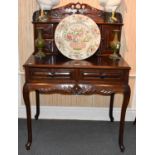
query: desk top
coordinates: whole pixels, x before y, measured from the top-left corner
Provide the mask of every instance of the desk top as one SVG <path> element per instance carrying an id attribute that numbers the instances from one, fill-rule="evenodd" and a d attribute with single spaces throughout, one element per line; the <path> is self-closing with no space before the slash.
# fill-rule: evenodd
<path id="1" fill-rule="evenodd" d="M 110 59 L 108 55 L 106 56 L 93 56 L 87 59 L 83 60 L 72 60 L 61 55 L 51 55 L 44 57 L 46 58 L 40 59 L 37 58 L 33 55 L 31 55 L 23 66 L 26 67 L 26 66 L 33 67 L 39 67 L 56 68 L 96 68 L 113 69 L 130 69 L 130 68 L 126 61 L 122 58 L 121 57 L 120 60 L 113 61 L 115 60 Z"/>

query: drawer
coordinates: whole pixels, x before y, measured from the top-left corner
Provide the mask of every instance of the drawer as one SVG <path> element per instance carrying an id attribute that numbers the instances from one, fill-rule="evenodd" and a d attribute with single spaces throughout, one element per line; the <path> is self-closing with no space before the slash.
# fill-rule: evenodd
<path id="1" fill-rule="evenodd" d="M 80 69 L 80 80 L 85 80 L 90 81 L 88 80 L 94 81 L 98 81 L 113 82 L 124 82 L 122 81 L 126 78 L 124 77 L 126 72 L 125 72 L 122 70 L 106 69 Z"/>
<path id="2" fill-rule="evenodd" d="M 38 28 L 42 28 L 43 29 L 42 34 L 44 39 L 53 39 L 54 37 L 54 33 L 57 25 L 55 24 L 36 24 L 35 27 L 35 38 L 39 37 L 38 36 L 37 32 L 38 34 L 37 30 Z"/>
<path id="3" fill-rule="evenodd" d="M 30 79 L 33 80 L 49 80 L 47 81 L 52 80 L 73 80 L 75 76 L 75 74 L 74 69 L 56 69 L 40 68 L 31 68 L 30 71 Z"/>

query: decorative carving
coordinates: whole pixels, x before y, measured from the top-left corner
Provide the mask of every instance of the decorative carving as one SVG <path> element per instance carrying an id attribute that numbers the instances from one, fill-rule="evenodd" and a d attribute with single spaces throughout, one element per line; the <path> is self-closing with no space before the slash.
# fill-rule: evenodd
<path id="1" fill-rule="evenodd" d="M 103 89 L 99 92 L 104 95 L 109 95 L 113 94 L 113 91 L 111 90 Z"/>
<path id="2" fill-rule="evenodd" d="M 79 13 L 83 14 L 88 12 L 87 6 L 85 4 L 81 4 L 78 2 L 79 3 L 72 4 L 71 7 L 66 8 L 65 11 L 67 13 Z"/>
<path id="3" fill-rule="evenodd" d="M 108 20 L 111 15 L 111 13 L 105 12 L 103 12 L 103 11 L 93 7 L 87 4 L 82 3 L 82 4 L 78 2 L 79 3 L 70 3 L 62 7 L 57 8 L 49 10 L 46 10 L 45 13 L 47 14 L 48 18 L 49 21 L 54 18 L 55 19 L 60 19 L 60 20 L 69 15 L 77 13 L 78 14 L 82 14 L 92 17 L 96 18 L 97 17 L 101 17 L 101 19 L 103 19 L 108 22 Z M 39 9 L 38 11 L 36 11 L 33 15 L 33 21 L 35 22 L 39 21 L 40 11 Z M 120 13 L 116 13 L 116 16 L 118 20 L 116 23 L 122 23 L 122 18 Z"/>
<path id="4" fill-rule="evenodd" d="M 103 87 L 98 88 L 95 86 L 87 84 L 63 84 L 61 85 L 57 84 L 59 85 L 55 85 L 44 87 L 38 88 L 37 91 L 38 89 L 40 93 L 59 93 L 66 94 L 81 95 L 86 95 L 97 94 L 106 95 L 110 95 L 115 92 L 108 88 L 101 88 Z"/>
<path id="5" fill-rule="evenodd" d="M 79 14 L 83 14 L 92 16 L 96 15 L 94 16 L 101 16 L 103 13 L 103 11 L 97 9 L 90 6 L 86 4 L 82 4 L 78 2 L 79 3 L 69 3 L 68 5 L 58 8 L 50 10 L 46 10 L 46 13 L 50 20 L 50 18 L 57 18 L 59 19 L 60 17 L 61 19 L 68 15 L 75 14 L 75 13 Z M 40 11 L 36 11 L 33 16 L 33 21 L 39 21 L 39 19 Z"/>
<path id="6" fill-rule="evenodd" d="M 90 85 L 82 85 L 78 84 L 80 85 L 76 84 L 72 87 L 68 87 L 70 88 L 65 87 L 65 90 L 69 93 L 71 93 L 77 95 L 91 94 L 95 92 L 96 90 L 94 86 Z"/>
<path id="7" fill-rule="evenodd" d="M 122 17 L 120 13 L 116 13 L 117 21 L 117 22 L 109 24 L 108 20 L 111 15 L 111 13 L 107 12 L 103 12 L 103 11 L 90 6 L 86 4 L 74 3 L 70 3 L 66 5 L 65 6 L 56 8 L 51 10 L 47 10 L 45 11 L 48 17 L 48 21 L 43 24 L 39 21 L 40 10 L 36 11 L 35 12 L 33 15 L 33 19 L 35 35 L 35 39 L 37 38 L 36 31 L 36 30 L 38 27 L 42 27 L 44 29 L 43 32 L 43 37 L 45 40 L 45 46 L 44 50 L 47 55 L 50 54 L 60 54 L 59 50 L 58 49 L 55 44 L 54 36 L 55 30 L 59 22 L 66 17 L 73 14 L 81 14 L 87 16 L 91 18 L 97 23 L 99 28 L 101 32 L 101 42 L 100 46 L 95 54 L 96 55 L 110 54 L 113 52 L 111 48 L 110 47 L 110 41 L 112 41 L 112 31 L 115 29 L 117 29 L 121 31 L 122 23 Z M 37 50 L 35 47 L 35 52 L 36 54 Z M 119 39 L 120 41 L 120 36 Z"/>
<path id="8" fill-rule="evenodd" d="M 45 93 L 55 93 L 57 92 L 65 94 L 72 94 L 77 95 L 84 94 L 88 94 L 92 92 L 93 94 L 94 90 L 93 87 L 89 85 L 81 86 L 77 84 L 74 85 L 70 84 L 66 84 L 62 85 L 55 85 L 50 87 L 46 87 L 42 88 L 44 87 L 37 89 L 40 91 L 38 92 Z"/>
<path id="9" fill-rule="evenodd" d="M 116 14 L 119 23 L 111 24 L 107 23 L 110 13 L 104 12 L 91 7 L 85 4 L 80 5 L 76 5 L 72 3 L 62 7 L 47 11 L 48 21 L 42 24 L 38 19 L 41 11 L 36 11 L 33 16 L 34 32 L 34 39 L 36 39 L 37 35 L 36 31 L 37 27 L 43 27 L 44 31 L 43 33 L 43 37 L 47 43 L 44 50 L 51 51 L 54 53 L 52 56 L 50 55 L 43 59 L 38 61 L 32 54 L 24 65 L 25 71 L 25 77 L 26 81 L 23 88 L 23 95 L 26 107 L 27 117 L 28 141 L 26 145 L 27 150 L 28 148 L 29 150 L 32 142 L 31 115 L 30 98 L 30 91 L 37 91 L 38 94 L 36 95 L 37 109 L 39 105 L 39 93 L 50 93 L 67 94 L 90 95 L 96 94 L 105 95 L 110 95 L 116 93 L 123 93 L 124 96 L 123 101 L 121 113 L 121 117 L 119 135 L 119 144 L 122 152 L 124 149 L 123 140 L 124 126 L 124 122 L 127 105 L 128 105 L 130 96 L 130 88 L 128 85 L 128 80 L 130 67 L 124 61 L 122 57 L 120 61 L 113 63 L 107 56 L 107 54 L 110 54 L 109 44 L 112 39 L 111 33 L 113 29 L 117 29 L 121 30 L 122 26 L 122 19 L 121 14 Z M 74 13 L 75 8 L 76 12 L 84 14 L 92 18 L 98 25 L 100 29 L 102 34 L 102 38 L 101 45 L 96 55 L 102 55 L 106 54 L 106 56 L 100 57 L 94 56 L 87 61 L 91 64 L 85 64 L 84 68 L 80 63 L 74 62 L 69 65 L 64 65 L 71 60 L 58 56 L 54 54 L 58 54 L 54 41 L 54 35 L 55 29 L 57 25 L 64 17 Z M 83 80 L 80 71 L 84 69 L 99 70 L 113 70 L 120 71 L 123 73 L 119 76 L 124 78 L 121 80 L 117 81 L 120 77 L 110 75 L 108 80 L 103 78 L 106 77 L 102 75 L 100 71 L 92 78 L 84 79 Z M 62 78 L 53 78 L 52 70 L 57 70 L 61 68 L 61 70 L 70 69 L 74 72 L 66 76 L 66 72 L 60 76 Z M 32 70 L 39 72 L 45 71 L 42 76 L 33 74 Z M 39 110 L 38 108 L 36 118 L 38 118 L 39 114 Z M 70 77 L 65 80 L 62 80 L 66 77 Z M 66 12 L 66 8 L 70 8 Z M 52 77 L 49 76 L 49 72 Z M 34 53 L 35 55 L 36 49 Z"/>
<path id="10" fill-rule="evenodd" d="M 59 90 L 54 87 L 43 87 L 45 88 L 40 88 L 38 89 L 40 93 L 53 93 Z"/>

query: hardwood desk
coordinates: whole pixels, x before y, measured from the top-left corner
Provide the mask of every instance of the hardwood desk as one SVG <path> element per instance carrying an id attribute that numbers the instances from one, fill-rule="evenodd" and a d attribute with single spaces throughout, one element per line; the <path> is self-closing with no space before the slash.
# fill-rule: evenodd
<path id="1" fill-rule="evenodd" d="M 109 21 L 111 14 L 107 12 L 102 11 L 92 7 L 86 4 L 74 3 L 70 3 L 65 6 L 46 11 L 46 15 L 48 16 L 48 20 L 45 22 L 40 22 L 39 19 L 40 14 L 40 10 L 35 11 L 33 15 L 34 37 L 34 43 L 37 38 L 37 29 L 42 29 L 43 33 L 42 35 L 45 42 L 44 52 L 47 56 L 43 59 L 36 59 L 34 55 L 39 51 L 34 45 L 34 51 L 27 61 L 24 65 L 25 71 L 25 83 L 23 89 L 23 94 L 26 107 L 27 117 L 28 137 L 28 141 L 26 145 L 26 149 L 30 149 L 32 141 L 31 114 L 30 98 L 29 97 L 30 91 L 36 91 L 36 114 L 35 118 L 38 119 L 40 111 L 39 94 L 42 93 L 57 93 L 64 94 L 93 95 L 91 94 L 111 95 L 109 115 L 112 122 L 113 121 L 112 110 L 113 106 L 114 94 L 118 93 L 122 93 L 124 96 L 122 106 L 120 122 L 119 139 L 119 145 L 122 152 L 123 152 L 125 148 L 123 143 L 124 123 L 126 109 L 128 105 L 130 96 L 130 88 L 128 84 L 129 74 L 130 68 L 123 58 L 117 61 L 109 60 L 109 56 L 113 51 L 110 46 L 110 43 L 113 39 L 113 30 L 119 30 L 120 32 L 118 38 L 120 42 L 123 21 L 121 13 L 116 13 L 117 21 L 112 23 Z M 82 14 L 91 18 L 95 21 L 99 28 L 101 33 L 101 42 L 99 47 L 95 54 L 91 57 L 89 59 L 78 61 L 68 59 L 62 56 L 56 46 L 54 36 L 55 30 L 60 21 L 73 13 Z"/>
<path id="2" fill-rule="evenodd" d="M 111 106 L 113 103 L 113 95 L 117 93 L 123 93 L 124 97 L 122 105 L 120 124 L 119 137 L 119 145 L 122 152 L 125 148 L 123 143 L 124 123 L 125 115 L 127 106 L 129 102 L 130 94 L 130 88 L 128 84 L 128 80 L 130 67 L 127 64 L 122 58 L 117 61 L 110 60 L 108 56 L 96 57 L 94 56 L 88 59 L 80 61 L 71 60 L 62 56 L 48 56 L 44 59 L 40 60 L 35 58 L 32 54 L 24 65 L 25 71 L 25 75 L 26 81 L 23 88 L 23 94 L 26 107 L 27 117 L 28 141 L 26 145 L 26 149 L 30 149 L 32 141 L 31 115 L 31 108 L 29 95 L 31 91 L 36 91 L 37 109 L 35 118 L 38 119 L 40 110 L 39 109 L 39 93 L 49 93 L 53 94 L 54 93 L 67 94 L 90 95 L 94 94 L 107 95 L 112 95 Z"/>

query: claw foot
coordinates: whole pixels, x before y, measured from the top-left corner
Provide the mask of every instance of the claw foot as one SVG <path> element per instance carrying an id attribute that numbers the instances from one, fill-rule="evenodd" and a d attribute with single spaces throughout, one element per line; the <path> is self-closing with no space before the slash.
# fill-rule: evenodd
<path id="1" fill-rule="evenodd" d="M 122 144 L 120 144 L 120 148 L 121 152 L 124 152 L 125 150 L 125 146 Z"/>
<path id="2" fill-rule="evenodd" d="M 31 144 L 31 142 L 27 142 L 26 146 L 25 144 L 26 150 L 30 150 Z"/>

